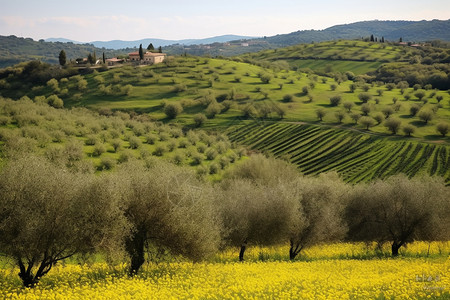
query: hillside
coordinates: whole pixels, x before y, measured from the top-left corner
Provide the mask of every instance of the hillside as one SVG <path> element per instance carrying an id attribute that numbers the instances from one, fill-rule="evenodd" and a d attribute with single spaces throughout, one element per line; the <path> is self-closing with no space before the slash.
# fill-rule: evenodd
<path id="1" fill-rule="evenodd" d="M 334 128 L 324 132 L 325 137 L 340 137 L 336 139 L 316 140 L 325 148 L 317 148 L 315 152 L 330 151 L 342 142 L 341 138 L 366 141 L 356 148 L 374 158 L 368 161 L 368 166 L 379 161 L 379 166 L 385 168 L 381 161 L 388 161 L 392 151 L 381 151 L 384 142 L 393 139 L 384 147 L 403 155 L 411 155 L 411 159 L 401 167 L 380 171 L 370 175 L 366 174 L 346 175 L 345 167 L 349 162 L 349 157 L 344 155 L 333 164 L 330 170 L 342 171 L 348 181 L 367 180 L 413 168 L 411 175 L 423 173 L 438 174 L 448 178 L 447 162 L 441 160 L 440 155 L 448 153 L 449 138 L 444 136 L 437 130 L 439 126 L 447 126 L 450 119 L 450 97 L 447 92 L 417 85 L 411 88 L 404 81 L 397 84 L 370 83 L 362 81 L 353 82 L 340 75 L 333 78 L 280 69 L 276 62 L 268 68 L 227 60 L 202 58 L 178 57 L 159 65 L 140 67 L 128 66 L 81 76 L 49 80 L 46 85 L 29 83 L 19 69 L 12 69 L 0 76 L 3 96 L 17 99 L 24 96 L 59 107 L 86 107 L 109 114 L 116 110 L 132 111 L 147 115 L 151 119 L 169 123 L 177 123 L 186 128 L 200 127 L 213 131 L 221 131 L 244 124 L 288 124 L 301 122 L 317 128 Z M 231 139 L 257 150 L 268 151 L 276 156 L 289 157 L 290 150 L 278 152 L 273 150 L 276 145 L 273 141 L 268 149 L 263 145 L 254 146 L 254 141 L 237 138 L 231 134 Z M 285 138 L 296 150 L 307 140 L 297 142 L 297 134 L 293 131 Z M 313 174 L 320 169 L 321 160 L 312 160 L 309 173 Z M 260 126 L 252 134 L 264 134 L 270 131 Z M 391 128 L 390 121 L 398 124 Z M 34 73 L 28 70 L 28 77 Z M 353 148 L 351 152 L 360 153 Z"/>
<path id="2" fill-rule="evenodd" d="M 264 39 L 271 44 L 281 46 L 287 46 L 302 43 L 308 43 L 339 39 L 355 39 L 372 35 L 379 38 L 383 37 L 389 41 L 397 41 L 401 38 L 406 42 L 419 42 L 437 40 L 450 41 L 450 20 L 414 21 L 387 21 L 373 20 L 333 26 L 322 30 L 299 31 L 288 34 L 284 34 Z"/>
<path id="3" fill-rule="evenodd" d="M 386 41 L 397 42 L 401 38 L 406 42 L 420 42 L 436 40 L 450 41 L 450 20 L 414 21 L 366 21 L 333 26 L 323 30 L 305 30 L 284 34 L 279 34 L 275 36 L 224 43 L 218 43 L 205 46 L 186 46 L 176 45 L 165 47 L 164 51 L 173 54 L 181 54 L 185 52 L 194 55 L 214 55 L 231 56 L 271 49 L 295 45 L 304 43 L 309 44 L 315 42 L 329 41 L 343 39 L 360 40 L 363 38 L 367 38 L 373 35 L 379 39 L 383 37 Z"/>
<path id="4" fill-rule="evenodd" d="M 400 45 L 396 43 L 367 42 L 361 41 L 340 40 L 334 41 L 299 45 L 245 54 L 237 57 L 248 63 L 257 64 L 272 63 L 282 61 L 288 63 L 291 69 L 310 70 L 320 74 L 331 74 L 337 72 L 344 73 L 348 71 L 358 75 L 370 73 L 374 81 L 392 82 L 407 81 L 410 85 L 419 84 L 423 85 L 430 84 L 434 87 L 445 90 L 450 88 L 450 82 L 446 74 L 450 74 L 450 51 L 447 47 L 449 43 L 434 43 L 417 46 Z"/>
<path id="5" fill-rule="evenodd" d="M 59 64 L 58 56 L 61 50 L 66 51 L 67 60 L 74 60 L 77 58 L 84 58 L 88 56 L 88 54 L 96 52 L 97 57 L 101 57 L 103 52 L 105 53 L 106 57 L 114 57 L 120 54 L 129 53 L 125 50 L 118 51 L 98 48 L 90 44 L 82 44 L 55 42 L 45 42 L 44 40 L 36 41 L 30 38 L 24 38 L 13 36 L 0 36 L 0 68 L 11 66 L 18 63 L 33 60 L 38 60 L 53 64 Z"/>
<path id="6" fill-rule="evenodd" d="M 0 166 L 5 159 L 32 153 L 42 155 L 56 164 L 65 165 L 75 170 L 88 172 L 112 170 L 117 165 L 133 159 L 138 159 L 151 163 L 153 158 L 162 159 L 181 166 L 188 166 L 196 170 L 197 174 L 214 179 L 234 162 L 238 161 L 245 152 L 241 149 L 232 147 L 226 136 L 208 134 L 203 131 L 183 131 L 181 127 L 175 124 L 167 125 L 151 121 L 147 116 L 118 112 L 114 113 L 105 111 L 101 114 L 80 108 L 69 110 L 56 109 L 44 103 L 46 97 L 38 99 L 35 103 L 26 98 L 16 101 L 0 98 Z"/>

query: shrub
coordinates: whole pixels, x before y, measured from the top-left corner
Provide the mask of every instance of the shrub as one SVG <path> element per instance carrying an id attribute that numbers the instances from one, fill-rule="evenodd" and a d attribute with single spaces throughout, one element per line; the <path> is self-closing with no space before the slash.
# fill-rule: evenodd
<path id="1" fill-rule="evenodd" d="M 365 116 L 368 116 L 369 112 L 370 114 L 371 109 L 370 105 L 368 103 L 364 103 L 361 107 L 361 110 Z"/>
<path id="2" fill-rule="evenodd" d="M 310 91 L 310 88 L 308 86 L 304 86 L 302 89 L 303 94 L 308 95 Z"/>
<path id="3" fill-rule="evenodd" d="M 92 154 L 92 155 L 97 157 L 104 153 L 105 151 L 106 153 L 106 148 L 104 144 L 102 143 L 97 143 L 94 147 Z"/>
<path id="4" fill-rule="evenodd" d="M 203 161 L 204 160 L 204 156 L 200 153 L 196 152 L 198 153 L 194 153 L 191 157 L 192 161 L 192 164 L 196 165 L 200 165 Z"/>
<path id="5" fill-rule="evenodd" d="M 422 110 L 418 113 L 418 117 L 426 124 L 430 121 L 432 120 L 433 116 L 433 112 L 432 112 L 428 110 Z"/>
<path id="6" fill-rule="evenodd" d="M 268 73 L 263 73 L 265 74 L 261 74 L 260 78 L 261 80 L 264 84 L 268 84 L 272 79 L 273 77 L 272 75 Z"/>
<path id="7" fill-rule="evenodd" d="M 98 137 L 95 135 L 89 135 L 86 137 L 85 144 L 86 145 L 95 145 L 98 141 Z"/>
<path id="8" fill-rule="evenodd" d="M 173 92 L 177 93 L 186 91 L 187 89 L 186 85 L 182 84 L 178 84 L 174 85 L 174 86 L 172 90 Z"/>
<path id="9" fill-rule="evenodd" d="M 389 91 L 391 91 L 397 86 L 393 83 L 388 83 L 387 85 L 386 83 L 386 89 Z"/>
<path id="10" fill-rule="evenodd" d="M 293 102 L 294 96 L 291 94 L 287 94 L 283 96 L 283 101 L 286 102 Z"/>
<path id="11" fill-rule="evenodd" d="M 218 163 L 214 162 L 210 164 L 209 169 L 209 174 L 217 174 L 220 169 L 220 167 Z"/>
<path id="12" fill-rule="evenodd" d="M 343 119 L 345 118 L 346 114 L 344 111 L 339 111 L 335 112 L 335 115 L 338 121 L 338 123 L 342 123 Z"/>
<path id="13" fill-rule="evenodd" d="M 348 110 L 348 112 L 350 112 L 354 104 L 354 103 L 350 101 L 347 101 L 343 103 L 344 108 Z"/>
<path id="14" fill-rule="evenodd" d="M 209 104 L 205 111 L 208 118 L 213 119 L 217 114 L 221 113 L 223 106 L 220 104 L 214 101 L 213 102 Z"/>
<path id="15" fill-rule="evenodd" d="M 64 103 L 62 99 L 55 95 L 50 95 L 47 99 L 48 104 L 56 108 L 62 108 L 64 105 Z"/>
<path id="16" fill-rule="evenodd" d="M 414 126 L 410 124 L 405 124 L 407 125 L 404 125 L 402 129 L 405 134 L 405 135 L 410 136 L 414 133 L 417 128 Z"/>
<path id="17" fill-rule="evenodd" d="M 145 139 L 147 144 L 151 144 L 151 145 L 155 144 L 155 142 L 159 140 L 159 138 L 156 134 L 150 133 L 146 135 Z"/>
<path id="18" fill-rule="evenodd" d="M 448 134 L 449 130 L 450 127 L 448 123 L 444 122 L 442 122 L 436 125 L 436 130 L 444 137 Z"/>
<path id="19" fill-rule="evenodd" d="M 326 114 L 326 113 L 325 109 L 321 108 L 320 108 L 315 111 L 316 115 L 319 119 L 321 122 L 323 119 L 323 118 Z"/>
<path id="20" fill-rule="evenodd" d="M 164 108 L 164 112 L 169 119 L 175 119 L 183 110 L 182 106 L 178 103 L 168 103 Z"/>
<path id="21" fill-rule="evenodd" d="M 368 93 L 360 93 L 358 96 L 358 97 L 363 103 L 367 103 L 368 101 L 372 99 L 372 95 Z"/>
<path id="22" fill-rule="evenodd" d="M 214 160 L 218 154 L 217 150 L 213 148 L 210 148 L 205 151 L 206 158 L 209 160 Z"/>
<path id="23" fill-rule="evenodd" d="M 173 157 L 172 159 L 173 163 L 177 164 L 178 165 L 182 164 L 182 163 L 185 159 L 185 154 L 181 151 L 176 151 L 176 152 Z"/>
<path id="24" fill-rule="evenodd" d="M 110 170 L 114 168 L 116 163 L 116 162 L 113 158 L 109 157 L 103 157 L 100 162 L 99 170 Z"/>
<path id="25" fill-rule="evenodd" d="M 140 147 L 142 143 L 140 139 L 139 138 L 135 136 L 131 136 L 128 141 L 131 149 L 136 149 Z"/>
<path id="26" fill-rule="evenodd" d="M 412 104 L 410 107 L 410 114 L 411 116 L 415 116 L 420 109 L 420 106 L 416 104 Z"/>
<path id="27" fill-rule="evenodd" d="M 421 91 L 417 91 L 419 92 L 414 93 L 414 95 L 417 99 L 418 98 L 419 101 L 423 99 L 425 96 L 425 92 Z"/>
<path id="28" fill-rule="evenodd" d="M 361 117 L 361 115 L 357 113 L 353 113 L 350 115 L 351 119 L 355 122 L 356 125 Z"/>
<path id="29" fill-rule="evenodd" d="M 367 129 L 365 130 L 369 130 L 369 128 L 375 126 L 375 121 L 372 117 L 364 116 L 360 118 L 359 123 Z"/>
<path id="30" fill-rule="evenodd" d="M 156 146 L 154 151 L 153 154 L 157 156 L 163 156 L 166 151 L 167 153 L 167 149 L 166 145 L 162 144 L 160 144 Z"/>
<path id="31" fill-rule="evenodd" d="M 384 114 L 386 119 L 390 117 L 394 112 L 394 110 L 390 107 L 386 107 L 382 109 L 383 114 Z"/>
<path id="32" fill-rule="evenodd" d="M 122 141 L 119 139 L 115 139 L 111 142 L 112 148 L 113 146 L 114 152 L 116 152 L 117 153 L 120 149 L 122 145 Z"/>
<path id="33" fill-rule="evenodd" d="M 384 120 L 385 119 L 383 114 L 379 112 L 380 113 L 376 113 L 373 117 L 375 121 L 376 119 L 377 123 L 377 124 L 381 124 Z"/>
<path id="34" fill-rule="evenodd" d="M 205 115 L 203 113 L 199 113 L 195 115 L 194 115 L 193 119 L 194 119 L 195 126 L 197 127 L 201 127 L 207 119 Z"/>
<path id="35" fill-rule="evenodd" d="M 330 98 L 330 104 L 333 106 L 338 106 L 340 104 L 341 100 L 341 96 L 340 95 L 336 95 L 331 97 Z"/>
<path id="36" fill-rule="evenodd" d="M 399 119 L 395 118 L 392 117 L 392 118 L 387 119 L 384 124 L 385 126 L 386 127 L 395 135 L 398 131 L 401 125 L 401 121 Z"/>

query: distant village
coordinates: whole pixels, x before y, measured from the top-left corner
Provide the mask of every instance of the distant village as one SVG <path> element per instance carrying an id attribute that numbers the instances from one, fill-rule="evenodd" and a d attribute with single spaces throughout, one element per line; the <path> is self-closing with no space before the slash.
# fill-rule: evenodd
<path id="1" fill-rule="evenodd" d="M 142 51 L 142 58 L 139 51 L 128 53 L 127 57 L 125 58 L 116 57 L 110 58 L 97 59 L 94 53 L 94 58 L 91 54 L 86 58 L 76 58 L 76 64 L 81 66 L 89 64 L 94 65 L 98 65 L 105 64 L 109 66 L 113 66 L 129 62 L 137 64 L 151 65 L 156 64 L 162 63 L 166 58 L 166 54 L 162 52 L 160 48 L 158 52 L 146 51 Z"/>

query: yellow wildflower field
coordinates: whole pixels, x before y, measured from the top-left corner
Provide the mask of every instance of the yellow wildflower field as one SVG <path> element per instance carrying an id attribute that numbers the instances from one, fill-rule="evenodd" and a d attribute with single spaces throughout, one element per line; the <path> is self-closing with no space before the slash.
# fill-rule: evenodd
<path id="1" fill-rule="evenodd" d="M 260 255 L 261 249 L 249 252 L 249 260 L 242 263 L 232 261 L 193 263 L 181 261 L 146 265 L 141 274 L 133 278 L 126 276 L 126 265 L 117 266 L 113 268 L 104 263 L 95 263 L 91 265 L 68 264 L 55 266 L 35 289 L 22 288 L 17 276 L 17 269 L 4 266 L 0 271 L 0 299 L 7 299 L 389 299 L 393 298 L 398 299 L 450 299 L 450 263 L 447 247 L 436 251 L 446 250 L 446 254 L 415 257 L 410 256 L 393 259 L 387 258 L 357 259 L 332 259 L 324 257 L 317 251 L 315 259 L 291 262 L 286 260 L 274 260 L 262 261 L 252 260 L 252 255 Z M 351 249 L 349 244 L 324 246 L 349 251 L 356 251 L 362 247 Z M 431 252 L 426 245 L 416 245 L 418 255 L 425 247 Z M 223 260 L 229 254 L 223 254 Z"/>

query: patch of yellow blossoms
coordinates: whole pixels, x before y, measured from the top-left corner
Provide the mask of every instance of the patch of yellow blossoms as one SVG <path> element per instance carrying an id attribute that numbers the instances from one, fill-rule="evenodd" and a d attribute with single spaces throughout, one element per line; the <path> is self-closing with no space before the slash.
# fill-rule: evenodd
<path id="1" fill-rule="evenodd" d="M 71 264 L 57 266 L 33 289 L 23 289 L 17 278 L 17 269 L 7 268 L 0 269 L 0 299 L 7 299 L 374 299 L 415 299 L 419 298 L 450 299 L 450 261 L 447 254 L 431 258 L 422 257 L 416 258 L 411 257 L 392 259 L 376 259 L 364 260 L 320 258 L 312 261 L 269 261 L 197 263 L 182 262 L 146 265 L 142 273 L 134 278 L 126 276 L 126 265 L 109 268 L 106 264 L 98 263 L 91 266 Z"/>

